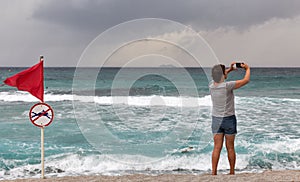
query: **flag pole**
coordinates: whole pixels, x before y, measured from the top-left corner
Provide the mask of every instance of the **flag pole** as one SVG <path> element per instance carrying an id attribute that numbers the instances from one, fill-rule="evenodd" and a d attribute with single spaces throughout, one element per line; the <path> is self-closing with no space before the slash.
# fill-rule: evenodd
<path id="1" fill-rule="evenodd" d="M 44 173 L 45 172 L 44 169 L 44 126 L 42 126 L 41 129 L 41 178 L 43 179 L 45 178 Z"/>
<path id="2" fill-rule="evenodd" d="M 44 166 L 44 126 L 42 126 L 41 129 L 41 178 L 44 179 L 45 179 L 44 173 L 45 175 Z M 44 58 L 41 54 L 40 57 L 40 61 L 44 61 Z M 43 81 L 44 83 L 44 80 Z"/>

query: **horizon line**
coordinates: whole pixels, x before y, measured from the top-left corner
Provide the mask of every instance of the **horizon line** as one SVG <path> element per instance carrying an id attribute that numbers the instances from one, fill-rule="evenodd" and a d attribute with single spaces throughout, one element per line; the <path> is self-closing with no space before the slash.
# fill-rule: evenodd
<path id="1" fill-rule="evenodd" d="M 101 67 L 89 66 L 82 67 L 72 66 L 44 66 L 44 68 L 131 68 L 129 69 L 136 68 L 151 68 L 168 69 L 172 69 L 189 68 L 211 68 L 212 66 L 195 67 L 189 66 L 185 67 L 167 66 L 149 66 L 141 67 L 137 66 L 132 67 L 128 67 L 110 66 L 105 66 Z M 249 68 L 300 68 L 300 66 L 272 66 L 270 67 L 266 66 L 253 66 Z M 1 66 L 0 68 L 28 68 L 32 66 L 30 66 Z"/>

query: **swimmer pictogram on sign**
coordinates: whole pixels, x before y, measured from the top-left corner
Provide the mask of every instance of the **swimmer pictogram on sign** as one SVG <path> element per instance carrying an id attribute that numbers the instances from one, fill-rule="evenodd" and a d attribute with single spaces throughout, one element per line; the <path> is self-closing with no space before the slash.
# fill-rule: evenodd
<path id="1" fill-rule="evenodd" d="M 54 116 L 54 113 L 52 109 L 48 104 L 44 103 L 37 103 L 30 109 L 29 116 L 31 121 L 35 126 L 42 127 L 50 125 L 53 120 Z"/>

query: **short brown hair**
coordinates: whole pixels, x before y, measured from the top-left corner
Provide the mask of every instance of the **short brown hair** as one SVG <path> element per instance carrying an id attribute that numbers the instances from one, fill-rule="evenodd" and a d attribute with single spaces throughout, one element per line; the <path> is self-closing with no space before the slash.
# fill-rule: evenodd
<path id="1" fill-rule="evenodd" d="M 223 75 L 225 75 L 225 65 L 221 64 L 217 64 L 219 65 L 215 65 L 212 69 L 212 77 L 215 82 L 220 82 Z"/>

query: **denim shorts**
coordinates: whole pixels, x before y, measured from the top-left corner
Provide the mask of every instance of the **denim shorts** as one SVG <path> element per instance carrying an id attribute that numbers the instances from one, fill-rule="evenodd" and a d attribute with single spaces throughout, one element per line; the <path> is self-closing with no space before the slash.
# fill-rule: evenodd
<path id="1" fill-rule="evenodd" d="M 232 135 L 237 134 L 237 123 L 236 116 L 234 115 L 230 116 L 224 117 L 218 117 L 212 116 L 212 133 L 215 134 L 224 133 L 222 134 Z"/>

